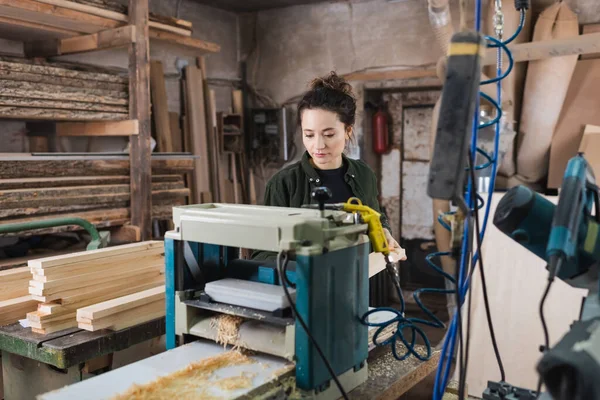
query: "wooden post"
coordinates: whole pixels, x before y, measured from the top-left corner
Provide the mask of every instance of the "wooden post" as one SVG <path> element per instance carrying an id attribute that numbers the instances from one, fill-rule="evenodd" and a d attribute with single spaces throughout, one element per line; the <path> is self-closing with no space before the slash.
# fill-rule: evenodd
<path id="1" fill-rule="evenodd" d="M 150 101 L 149 92 L 150 88 L 149 39 L 149 9 L 148 0 L 129 0 L 129 20 L 131 25 L 135 26 L 136 41 L 129 46 L 129 104 L 130 118 L 139 120 L 139 134 L 130 138 L 130 156 L 131 224 L 140 227 L 141 241 L 151 239 L 152 227 L 151 169 L 151 136 L 150 113 Z"/>

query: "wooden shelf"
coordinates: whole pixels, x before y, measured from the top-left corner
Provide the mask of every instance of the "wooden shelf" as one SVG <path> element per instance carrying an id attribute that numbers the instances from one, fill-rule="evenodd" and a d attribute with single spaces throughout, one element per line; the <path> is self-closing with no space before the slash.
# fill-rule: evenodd
<path id="1" fill-rule="evenodd" d="M 65 0 L 0 0 L 0 37 L 11 40 L 22 41 L 24 37 L 31 41 L 72 38 L 77 36 L 94 34 L 128 25 L 128 17 L 124 14 L 85 5 Z M 191 31 L 183 27 L 191 28 L 191 24 L 187 21 L 177 20 L 173 18 L 156 16 L 157 19 L 177 21 L 177 27 L 156 21 L 149 21 L 149 33 L 150 39 L 164 41 L 193 49 L 203 54 L 220 52 L 220 45 L 191 37 Z M 122 46 L 119 40 L 114 46 Z M 106 48 L 109 46 L 101 46 L 98 48 Z"/>
<path id="2" fill-rule="evenodd" d="M 21 65 L 14 65 L 0 58 L 0 87 L 3 91 L 0 101 L 0 119 L 7 118 L 24 120 L 75 121 L 79 122 L 58 122 L 55 128 L 56 136 L 129 136 L 129 154 L 122 160 L 115 160 L 113 171 L 118 170 L 130 177 L 130 184 L 123 188 L 128 193 L 106 194 L 104 203 L 105 209 L 114 212 L 109 224 L 121 224 L 129 221 L 140 232 L 139 240 L 148 240 L 152 234 L 152 218 L 170 217 L 172 205 L 184 204 L 191 191 L 187 188 L 163 189 L 154 185 L 153 174 L 160 173 L 160 166 L 168 163 L 172 168 L 186 163 L 186 167 L 197 165 L 196 158 L 160 160 L 151 151 L 151 119 L 149 48 L 151 39 L 168 42 L 191 49 L 198 55 L 220 52 L 220 45 L 191 37 L 192 23 L 174 18 L 156 16 L 149 13 L 148 0 L 129 0 L 128 8 L 116 3 L 98 7 L 86 0 L 0 0 L 0 37 L 24 42 L 25 56 L 29 58 Z M 126 46 L 129 54 L 128 79 L 116 75 L 97 73 L 90 80 L 91 72 L 57 68 L 52 65 L 40 66 L 40 58 L 93 51 Z M 88 154 L 80 162 L 52 157 L 44 162 L 37 157 L 26 157 L 24 162 L 3 158 L 0 153 L 0 179 L 19 178 L 21 173 L 38 168 L 40 173 L 87 175 L 95 168 L 107 174 L 107 160 L 96 160 Z M 88 211 L 98 200 L 97 196 L 91 194 L 85 198 L 71 198 L 67 209 L 74 211 L 78 208 L 81 216 L 100 224 L 106 223 L 105 210 Z M 66 205 L 44 204 L 34 199 L 32 213 L 68 211 L 59 208 Z M 9 217 L 21 216 L 13 221 L 26 222 L 30 216 L 22 216 L 15 208 L 7 210 Z M 40 162 L 46 166 L 40 170 Z M 22 172 L 17 171 L 18 163 Z"/>

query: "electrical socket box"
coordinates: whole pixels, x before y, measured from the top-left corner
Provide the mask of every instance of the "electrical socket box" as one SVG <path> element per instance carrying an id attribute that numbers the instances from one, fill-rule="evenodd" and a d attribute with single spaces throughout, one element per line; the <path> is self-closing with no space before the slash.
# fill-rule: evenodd
<path id="1" fill-rule="evenodd" d="M 287 133 L 287 115 L 285 107 L 280 108 L 256 108 L 250 109 L 250 116 L 249 120 L 251 137 L 250 150 L 261 161 L 267 163 L 278 163 L 288 161 L 289 157 L 290 140 Z"/>

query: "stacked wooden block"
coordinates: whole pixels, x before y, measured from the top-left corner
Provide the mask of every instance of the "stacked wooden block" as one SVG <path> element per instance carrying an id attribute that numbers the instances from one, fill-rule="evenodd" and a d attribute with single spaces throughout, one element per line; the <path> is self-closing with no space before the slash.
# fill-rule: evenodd
<path id="1" fill-rule="evenodd" d="M 16 268 L 3 271 L 0 271 L 0 326 L 10 324 L 24 318 L 27 312 L 36 310 L 38 304 L 28 293 L 28 281 L 32 277 L 28 267 L 21 268 Z"/>
<path id="2" fill-rule="evenodd" d="M 77 327 L 78 323 L 76 318 L 78 309 L 155 288 L 164 286 L 164 244 L 158 240 L 65 255 L 29 261 L 29 267 L 33 276 L 29 284 L 29 292 L 33 299 L 40 302 L 36 311 L 27 313 L 27 319 L 34 332 L 46 334 L 73 327 Z M 164 303 L 161 311 L 156 306 L 135 320 L 137 324 L 164 315 Z M 122 326 L 115 322 L 117 327 Z"/>
<path id="3" fill-rule="evenodd" d="M 10 57 L 0 57 L 0 113 L 0 117 L 33 120 L 64 120 L 68 121 L 119 120 L 129 120 L 129 108 L 128 77 L 96 67 L 62 63 L 55 63 Z"/>
<path id="4" fill-rule="evenodd" d="M 128 156 L 96 157 L 89 157 L 62 155 L 58 156 L 33 156 L 16 154 L 0 156 L 0 223 L 18 223 L 60 217 L 81 217 L 100 228 L 125 225 L 131 219 L 130 202 L 130 173 Z M 193 169 L 193 158 L 152 156 L 151 164 L 152 172 L 152 217 L 159 219 L 171 219 L 173 206 L 185 204 L 190 192 L 186 185 L 184 178 L 185 174 Z M 59 226 L 24 232 L 18 234 L 45 234 L 68 230 L 81 229 L 77 226 Z"/>

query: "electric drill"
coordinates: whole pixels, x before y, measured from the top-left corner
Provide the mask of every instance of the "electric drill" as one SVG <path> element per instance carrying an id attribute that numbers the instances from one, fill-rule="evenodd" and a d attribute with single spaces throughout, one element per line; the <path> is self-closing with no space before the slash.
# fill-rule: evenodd
<path id="1" fill-rule="evenodd" d="M 581 154 L 570 159 L 566 169 L 557 207 L 542 196 L 523 186 L 514 187 L 500 201 L 494 217 L 494 225 L 503 232 L 548 263 L 549 280 L 558 277 L 572 286 L 590 290 L 582 309 L 580 320 L 574 323 L 569 331 L 554 348 L 548 349 L 538 364 L 537 369 L 554 400 L 600 399 L 600 319 L 600 301 L 598 273 L 598 264 L 600 260 L 600 204 L 598 191 L 592 169 Z M 596 215 L 592 217 L 592 207 L 596 204 Z"/>

